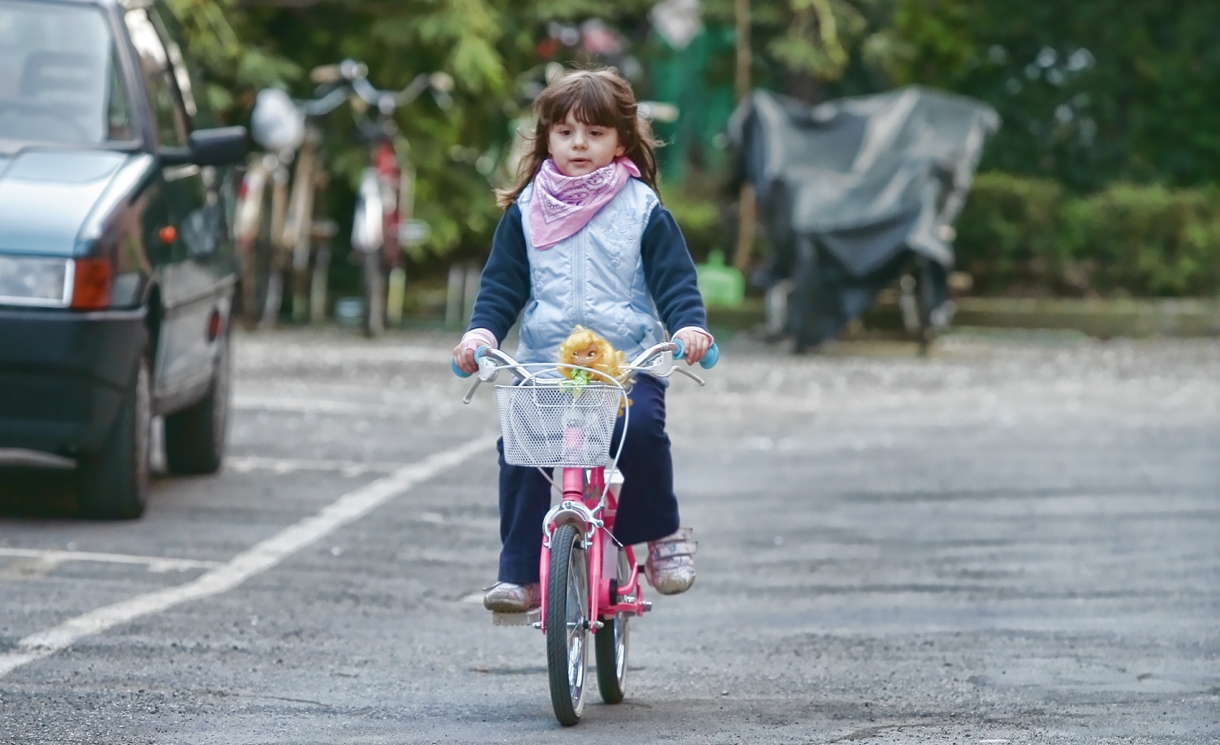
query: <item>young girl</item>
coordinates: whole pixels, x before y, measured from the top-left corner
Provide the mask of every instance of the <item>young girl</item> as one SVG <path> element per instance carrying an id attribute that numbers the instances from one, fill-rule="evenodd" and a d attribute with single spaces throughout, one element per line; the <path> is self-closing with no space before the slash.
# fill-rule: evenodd
<path id="1" fill-rule="evenodd" d="M 496 230 L 468 331 L 453 352 L 454 363 L 465 372 L 475 373 L 474 350 L 481 345 L 497 348 L 523 309 L 516 360 L 526 363 L 554 363 L 558 348 L 578 324 L 596 331 L 629 359 L 664 339 L 666 327 L 684 344 L 687 364 L 698 363 L 712 343 L 691 257 L 676 222 L 657 197 L 655 146 L 648 124 L 639 117 L 631 86 L 613 70 L 571 72 L 551 85 L 535 100 L 537 123 L 533 151 L 522 161 L 516 186 L 496 194 L 505 213 Z M 682 593 L 695 582 L 691 529 L 680 529 L 669 439 L 665 429 L 664 381 L 641 374 L 633 384 L 630 422 L 618 464 L 624 476 L 615 529 L 616 538 L 623 544 L 649 543 L 645 575 L 661 594 Z M 550 484 L 537 469 L 506 465 L 501 441 L 499 491 L 502 549 L 497 583 L 486 592 L 484 607 L 499 612 L 523 612 L 540 605 L 539 572 L 543 519 L 551 504 Z"/>

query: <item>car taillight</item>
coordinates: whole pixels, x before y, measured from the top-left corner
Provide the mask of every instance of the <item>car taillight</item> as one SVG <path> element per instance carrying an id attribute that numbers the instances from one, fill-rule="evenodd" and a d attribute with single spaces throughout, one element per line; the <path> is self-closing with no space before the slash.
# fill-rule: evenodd
<path id="1" fill-rule="evenodd" d="M 74 262 L 73 285 L 71 309 L 86 310 L 97 309 L 109 307 L 111 301 L 112 279 L 113 281 L 111 263 L 105 259 L 79 259 Z"/>

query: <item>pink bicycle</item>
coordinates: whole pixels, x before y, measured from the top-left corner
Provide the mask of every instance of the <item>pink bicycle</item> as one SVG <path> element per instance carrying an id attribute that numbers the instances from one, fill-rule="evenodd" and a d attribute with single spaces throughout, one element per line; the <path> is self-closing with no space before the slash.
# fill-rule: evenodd
<path id="1" fill-rule="evenodd" d="M 567 727 L 577 723 L 583 711 L 588 634 L 592 630 L 599 691 L 604 702 L 615 705 L 624 699 L 629 637 L 628 619 L 648 612 L 652 605 L 643 599 L 641 572 L 631 546 L 621 544 L 612 536 L 622 477 L 616 466 L 630 416 L 625 385 L 593 369 L 567 364 L 521 364 L 502 351 L 481 347 L 475 353 L 480 372 L 463 399 L 468 404 L 480 382 L 495 380 L 501 370 L 510 370 L 515 384 L 495 386 L 506 463 L 538 467 L 551 481 L 550 469 L 562 469 L 561 500 L 544 518 L 541 566 L 542 603 L 540 609 L 517 620 L 494 614 L 492 621 L 503 626 L 530 622 L 544 633 L 552 705 L 558 721 Z M 703 385 L 702 379 L 670 361 L 684 355 L 681 341 L 657 344 L 640 354 L 626 369 L 666 378 L 677 370 Z M 594 382 L 578 385 L 560 373 L 564 369 L 587 371 Z M 613 432 L 620 410 L 624 420 L 616 455 L 611 459 Z M 709 369 L 719 357 L 714 344 L 700 364 Z M 453 366 L 454 373 L 469 377 Z"/>

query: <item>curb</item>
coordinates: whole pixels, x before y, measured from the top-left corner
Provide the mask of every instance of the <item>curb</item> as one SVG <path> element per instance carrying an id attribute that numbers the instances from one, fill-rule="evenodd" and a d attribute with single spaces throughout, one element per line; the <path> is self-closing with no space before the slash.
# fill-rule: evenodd
<path id="1" fill-rule="evenodd" d="M 1052 299 L 963 297 L 955 299 L 956 310 L 951 327 L 1074 330 L 1099 338 L 1164 336 L 1175 337 L 1220 337 L 1220 302 L 1203 299 Z M 754 329 L 765 321 L 762 298 L 747 298 L 739 308 L 708 308 L 709 325 L 734 330 Z M 901 312 L 895 302 L 878 302 L 861 318 L 864 328 L 871 330 L 902 330 Z"/>

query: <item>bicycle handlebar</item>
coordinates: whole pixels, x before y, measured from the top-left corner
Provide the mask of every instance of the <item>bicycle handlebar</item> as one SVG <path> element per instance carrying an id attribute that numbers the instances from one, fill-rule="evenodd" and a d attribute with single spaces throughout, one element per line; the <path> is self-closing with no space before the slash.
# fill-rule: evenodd
<path id="1" fill-rule="evenodd" d="M 389 116 L 397 108 L 410 103 L 430 87 L 440 94 L 446 96 L 455 86 L 451 76 L 444 72 L 420 73 L 405 87 L 398 91 L 381 90 L 372 85 L 367 78 L 369 68 L 364 64 L 348 58 L 337 64 L 320 66 L 311 71 L 311 79 L 320 84 L 344 84 L 338 90 L 344 90 L 343 99 L 348 90 L 370 106 L 376 107 L 381 114 Z"/>
<path id="2" fill-rule="evenodd" d="M 344 87 L 338 87 L 320 98 L 296 103 L 298 107 L 307 117 L 319 117 L 330 113 L 347 100 L 347 93 Z"/>
<path id="3" fill-rule="evenodd" d="M 474 356 L 476 363 L 481 363 L 486 357 L 491 357 L 496 364 L 489 369 L 483 369 L 482 365 L 478 376 L 470 386 L 463 398 L 468 405 L 481 382 L 492 380 L 500 369 L 511 369 L 517 377 L 523 380 L 529 379 L 534 375 L 523 365 L 501 350 L 492 349 L 486 346 L 478 346 L 475 351 Z M 633 371 L 651 371 L 656 367 L 651 363 L 657 355 L 670 351 L 676 360 L 684 355 L 683 343 L 679 340 L 654 345 L 640 354 L 626 369 Z M 696 381 L 701 387 L 705 382 L 698 376 L 679 366 L 673 366 L 666 372 L 654 373 L 661 377 L 667 377 L 674 372 L 679 372 Z M 700 365 L 706 369 L 716 364 L 719 356 L 718 346 L 712 344 Z M 456 362 L 451 358 L 451 369 L 459 378 L 470 378 L 473 373 L 466 373 L 456 366 Z"/>
<path id="4" fill-rule="evenodd" d="M 680 338 L 669 342 L 664 342 L 653 346 L 643 352 L 626 367 L 632 370 L 648 370 L 653 358 L 662 353 L 670 351 L 676 361 L 684 356 L 684 346 Z M 528 376 L 528 371 L 509 355 L 500 350 L 494 350 L 486 346 L 480 346 L 475 349 L 474 357 L 477 364 L 489 354 L 500 363 L 499 368 L 512 368 L 520 372 L 522 377 Z M 699 363 L 702 368 L 710 369 L 717 363 L 719 356 L 718 346 L 713 342 Z M 469 378 L 474 373 L 467 373 L 458 368 L 455 361 L 451 358 L 451 371 L 460 378 Z"/>

